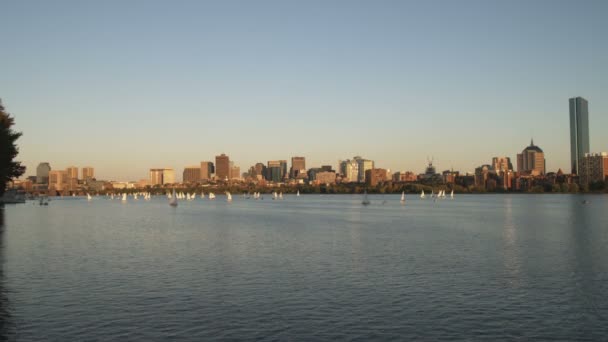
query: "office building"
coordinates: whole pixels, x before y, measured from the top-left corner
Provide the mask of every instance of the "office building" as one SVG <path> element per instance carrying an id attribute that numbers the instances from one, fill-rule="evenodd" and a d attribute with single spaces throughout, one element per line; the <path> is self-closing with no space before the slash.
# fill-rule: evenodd
<path id="1" fill-rule="evenodd" d="M 83 167 L 82 170 L 82 179 L 86 181 L 95 178 L 94 173 L 94 168 L 92 167 Z"/>
<path id="2" fill-rule="evenodd" d="M 545 164 L 546 164 L 543 150 L 534 144 L 532 139 L 530 146 L 526 147 L 521 153 L 517 155 L 517 172 L 522 174 L 526 174 L 534 176 L 543 175 L 545 174 Z"/>
<path id="3" fill-rule="evenodd" d="M 513 170 L 513 167 L 509 157 L 493 157 L 492 160 L 492 169 L 498 172 L 503 171 L 507 172 L 505 171 Z"/>
<path id="4" fill-rule="evenodd" d="M 173 169 L 167 168 L 157 168 L 155 169 L 150 169 L 149 173 L 150 175 L 150 183 L 153 185 L 175 184 L 175 174 Z"/>
<path id="5" fill-rule="evenodd" d="M 365 171 L 366 175 L 365 177 L 365 181 L 368 186 L 375 186 L 380 183 L 388 180 L 388 176 L 387 178 L 388 173 L 386 169 L 378 168 L 373 168 Z"/>
<path id="6" fill-rule="evenodd" d="M 68 178 L 73 179 L 78 179 L 78 167 L 74 166 L 71 166 L 65 169 L 68 175 Z"/>
<path id="7" fill-rule="evenodd" d="M 36 173 L 36 183 L 39 184 L 48 184 L 49 180 L 49 173 L 51 170 L 50 164 L 47 162 L 42 162 L 37 166 Z"/>
<path id="8" fill-rule="evenodd" d="M 183 173 L 183 183 L 198 183 L 201 179 L 201 168 L 197 166 L 188 166 L 190 167 L 185 167 Z"/>
<path id="9" fill-rule="evenodd" d="M 290 177 L 295 179 L 296 178 L 301 174 L 306 172 L 305 157 L 292 157 L 291 160 L 292 165 L 291 168 Z"/>
<path id="10" fill-rule="evenodd" d="M 215 172 L 214 166 L 213 162 L 208 161 L 204 161 L 200 163 L 200 180 L 202 180 L 206 181 L 212 179 L 212 177 Z"/>
<path id="11" fill-rule="evenodd" d="M 266 179 L 269 181 L 276 182 L 280 182 L 282 179 L 283 173 L 282 165 L 282 161 L 268 161 L 267 164 L 267 172 Z"/>
<path id="12" fill-rule="evenodd" d="M 321 172 L 316 172 L 315 177 L 315 182 L 318 184 L 335 184 L 336 182 L 336 173 L 333 171 L 319 171 Z"/>
<path id="13" fill-rule="evenodd" d="M 232 165 L 230 171 L 230 179 L 232 179 L 236 180 L 241 179 L 240 168 L 239 166 L 236 166 Z"/>
<path id="14" fill-rule="evenodd" d="M 570 119 L 570 132 L 571 154 L 571 172 L 574 174 L 579 174 L 579 165 L 580 159 L 590 152 L 589 133 L 588 104 L 587 100 L 586 100 L 581 97 L 577 97 L 569 99 Z"/>
<path id="15" fill-rule="evenodd" d="M 605 181 L 608 175 L 608 154 L 604 152 L 602 153 L 588 153 L 579 160 L 580 183 L 584 185 L 588 185 L 594 182 Z"/>
<path id="16" fill-rule="evenodd" d="M 229 157 L 222 153 L 221 155 L 215 157 L 216 178 L 219 180 L 228 180 L 230 176 L 230 161 Z"/>
<path id="17" fill-rule="evenodd" d="M 67 171 L 63 170 L 51 170 L 48 174 L 48 189 L 61 192 L 68 189 L 69 184 L 69 176 Z"/>

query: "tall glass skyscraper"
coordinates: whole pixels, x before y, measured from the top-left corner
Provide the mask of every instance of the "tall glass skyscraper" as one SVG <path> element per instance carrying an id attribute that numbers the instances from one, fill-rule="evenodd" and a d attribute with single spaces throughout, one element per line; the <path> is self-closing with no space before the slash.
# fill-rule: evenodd
<path id="1" fill-rule="evenodd" d="M 585 156 L 585 153 L 590 153 L 589 140 L 588 101 L 581 97 L 578 97 L 569 99 L 570 115 L 570 129 L 571 151 L 571 172 L 579 175 L 579 163 L 581 158 Z"/>

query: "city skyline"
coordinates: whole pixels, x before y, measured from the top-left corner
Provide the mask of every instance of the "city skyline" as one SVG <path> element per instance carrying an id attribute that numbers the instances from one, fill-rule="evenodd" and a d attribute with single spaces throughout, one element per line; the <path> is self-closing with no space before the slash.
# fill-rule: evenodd
<path id="1" fill-rule="evenodd" d="M 508 156 L 512 161 L 531 138 L 544 149 L 548 171 L 571 170 L 568 99 L 580 96 L 589 101 L 590 153 L 608 150 L 608 139 L 600 129 L 608 124 L 608 102 L 603 98 L 608 89 L 608 49 L 601 33 L 608 31 L 604 17 L 608 4 L 602 1 L 587 1 L 573 18 L 571 3 L 550 1 L 492 4 L 476 1 L 441 3 L 388 2 L 382 6 L 356 1 L 347 6 L 320 2 L 308 4 L 274 2 L 227 4 L 182 3 L 172 6 L 151 1 L 142 6 L 132 3 L 83 4 L 60 1 L 54 4 L 8 3 L 2 8 L 7 18 L 0 23 L 0 34 L 5 52 L 1 66 L 0 98 L 16 120 L 15 129 L 25 134 L 19 139 L 20 157 L 31 176 L 40 161 L 63 167 L 75 164 L 95 166 L 97 178 L 124 180 L 143 179 L 151 166 L 180 169 L 225 153 L 244 171 L 256 162 L 306 156 L 306 166 L 335 165 L 341 159 L 360 154 L 375 161 L 377 166 L 393 170 L 422 172 L 428 156 L 433 156 L 439 170 L 454 168 L 468 173 L 497 156 Z M 568 41 L 577 41 L 577 49 L 564 48 Z"/>

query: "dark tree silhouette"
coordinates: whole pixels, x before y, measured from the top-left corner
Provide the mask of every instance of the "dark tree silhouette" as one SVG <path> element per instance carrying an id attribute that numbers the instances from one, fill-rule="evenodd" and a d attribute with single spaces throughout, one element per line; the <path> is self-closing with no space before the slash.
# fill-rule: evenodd
<path id="1" fill-rule="evenodd" d="M 9 181 L 22 175 L 25 171 L 25 167 L 21 165 L 21 163 L 14 160 L 18 153 L 18 148 L 16 144 L 16 141 L 23 133 L 13 131 L 11 128 L 14 124 L 14 118 L 9 115 L 6 111 L 0 99 L 0 196 L 4 195 L 6 185 Z"/>

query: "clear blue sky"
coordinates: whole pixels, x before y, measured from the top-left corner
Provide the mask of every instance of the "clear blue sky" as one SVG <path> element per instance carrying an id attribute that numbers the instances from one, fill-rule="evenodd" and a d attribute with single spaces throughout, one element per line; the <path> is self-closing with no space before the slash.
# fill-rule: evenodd
<path id="1" fill-rule="evenodd" d="M 569 169 L 568 97 L 583 96 L 589 100 L 592 151 L 608 151 L 608 1 L 216 1 L 5 1 L 0 2 L 0 96 L 22 132 L 20 157 L 32 175 L 39 161 L 50 161 L 52 168 L 93 165 L 99 178 L 121 180 L 146 179 L 150 167 L 174 167 L 180 176 L 183 168 L 226 152 L 244 172 L 252 163 L 300 155 L 307 156 L 307 167 L 329 164 L 357 155 L 376 160 L 377 167 L 423 172 L 427 156 L 433 156 L 440 171 L 452 167 L 466 172 L 503 154 L 514 159 L 532 138 L 545 151 L 549 170 Z"/>

